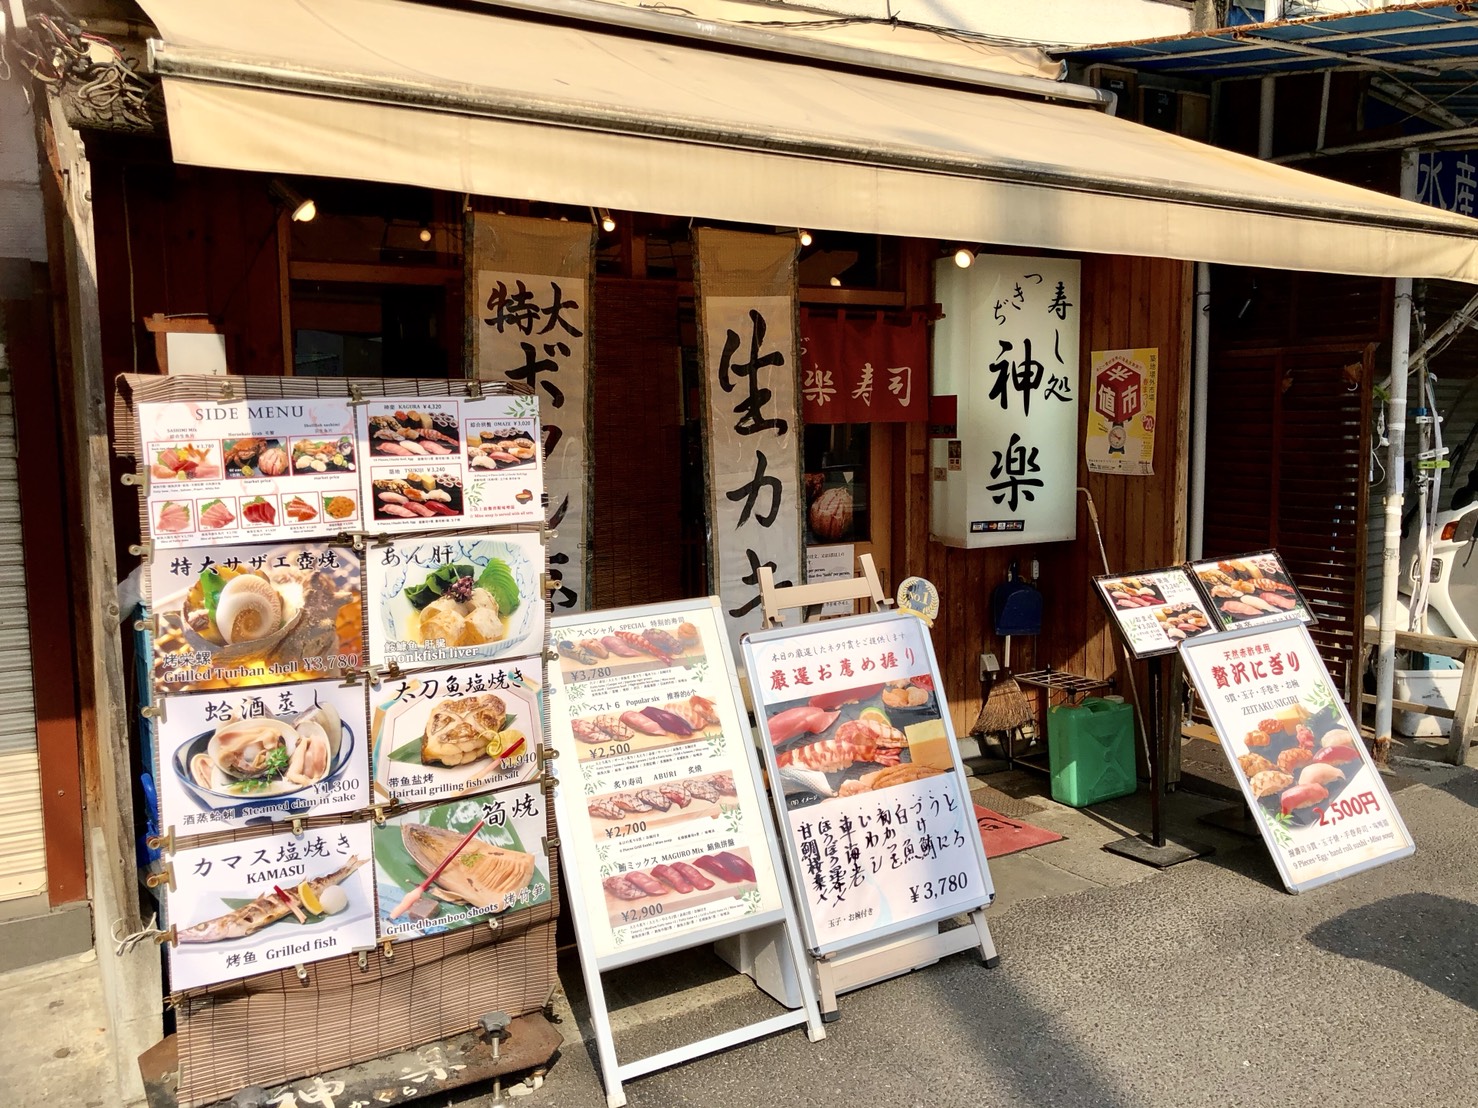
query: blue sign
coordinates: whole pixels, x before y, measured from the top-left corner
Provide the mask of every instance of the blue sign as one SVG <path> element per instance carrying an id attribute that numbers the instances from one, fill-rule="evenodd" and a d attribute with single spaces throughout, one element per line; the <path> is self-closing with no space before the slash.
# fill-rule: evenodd
<path id="1" fill-rule="evenodd" d="M 1416 201 L 1433 207 L 1469 216 L 1475 215 L 1475 194 L 1478 190 L 1478 151 L 1442 151 L 1420 153 L 1418 157 Z"/>

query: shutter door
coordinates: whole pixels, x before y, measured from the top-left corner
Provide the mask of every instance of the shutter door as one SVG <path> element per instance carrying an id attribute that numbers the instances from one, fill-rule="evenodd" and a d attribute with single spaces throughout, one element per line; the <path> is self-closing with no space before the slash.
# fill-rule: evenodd
<path id="1" fill-rule="evenodd" d="M 13 401 L 4 347 L 0 344 L 0 902 L 43 893 L 47 886 L 40 779 L 22 552 Z"/>
<path id="2" fill-rule="evenodd" d="M 1228 556 L 1276 546 L 1320 621 L 1311 634 L 1346 700 L 1357 661 L 1364 602 L 1366 504 L 1362 469 L 1368 445 L 1369 382 L 1374 346 L 1310 346 L 1261 351 L 1228 352 L 1215 356 L 1210 375 L 1204 549 L 1207 557 Z"/>

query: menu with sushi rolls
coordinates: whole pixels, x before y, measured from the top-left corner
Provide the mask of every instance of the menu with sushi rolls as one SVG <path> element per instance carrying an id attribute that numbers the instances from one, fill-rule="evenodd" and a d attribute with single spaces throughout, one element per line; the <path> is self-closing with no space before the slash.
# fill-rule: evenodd
<path id="1" fill-rule="evenodd" d="M 328 536 L 361 528 L 361 462 L 355 412 L 346 397 L 283 398 L 257 400 L 150 402 L 137 404 L 138 432 L 148 479 L 146 505 L 152 542 L 157 549 Z"/>
<path id="2" fill-rule="evenodd" d="M 1415 847 L 1390 795 L 1305 626 L 1294 620 L 1278 624 L 1238 629 L 1185 642 L 1179 648 L 1186 670 L 1203 702 L 1261 834 L 1289 892 L 1300 892 L 1411 854 Z"/>
<path id="3" fill-rule="evenodd" d="M 560 663 L 550 667 L 551 740 L 559 756 L 558 812 L 562 847 L 576 876 L 597 958 L 647 948 L 682 946 L 694 936 L 732 933 L 753 928 L 783 909 L 778 852 L 744 712 L 731 669 L 725 665 L 726 632 L 715 600 L 564 616 L 551 621 L 550 639 L 558 645 Z"/>
<path id="4" fill-rule="evenodd" d="M 368 805 L 370 795 L 366 746 L 364 688 L 337 681 L 317 681 L 171 696 L 165 702 L 165 715 L 154 720 L 161 822 L 181 837 L 281 820 L 348 812 Z"/>
<path id="5" fill-rule="evenodd" d="M 1120 576 L 1108 575 L 1096 577 L 1093 582 L 1132 654 L 1141 659 L 1174 652 L 1179 641 L 1215 631 L 1212 619 L 1186 568 L 1177 566 Z"/>
<path id="6" fill-rule="evenodd" d="M 1191 563 L 1190 568 L 1222 630 L 1273 623 L 1294 619 L 1309 625 L 1317 623 L 1317 619 L 1277 551 L 1271 549 L 1238 556 Z"/>
<path id="7" fill-rule="evenodd" d="M 812 951 L 824 954 L 990 904 L 993 891 L 926 624 L 906 612 L 885 612 L 761 632 L 746 637 L 744 655 L 762 740 L 762 748 L 801 915 Z"/>

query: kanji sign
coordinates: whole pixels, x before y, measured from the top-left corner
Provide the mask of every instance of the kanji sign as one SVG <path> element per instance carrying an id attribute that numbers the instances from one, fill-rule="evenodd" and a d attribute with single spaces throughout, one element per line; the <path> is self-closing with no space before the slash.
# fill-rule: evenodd
<path id="1" fill-rule="evenodd" d="M 1067 260 L 981 255 L 972 267 L 962 270 L 948 260 L 936 266 L 936 291 L 945 315 L 933 328 L 933 390 L 936 399 L 951 398 L 959 409 L 955 435 L 931 441 L 931 532 L 945 545 L 976 547 L 1071 539 L 1076 533 L 1080 296 L 1079 262 Z M 1109 393 L 1110 402 L 1123 408 L 1140 394 L 1125 387 Z"/>
<path id="2" fill-rule="evenodd" d="M 1089 380 L 1091 389 L 1085 451 L 1088 469 L 1093 472 L 1142 475 L 1150 475 L 1153 470 L 1157 398 L 1158 349 L 1095 351 L 1091 354 Z"/>
<path id="3" fill-rule="evenodd" d="M 924 320 L 910 315 L 890 315 L 880 312 L 868 316 L 802 308 L 800 313 L 802 414 L 805 424 L 840 423 L 927 422 L 928 416 L 928 332 Z"/>

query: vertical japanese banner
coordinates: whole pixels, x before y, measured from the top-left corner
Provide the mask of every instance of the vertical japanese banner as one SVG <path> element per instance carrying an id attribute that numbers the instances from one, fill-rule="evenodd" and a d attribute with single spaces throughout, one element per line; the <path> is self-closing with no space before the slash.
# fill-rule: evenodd
<path id="1" fill-rule="evenodd" d="M 1087 467 L 1091 472 L 1127 475 L 1151 475 L 1153 471 L 1157 399 L 1158 348 L 1091 352 L 1090 362 L 1088 412 L 1085 454 Z"/>
<path id="2" fill-rule="evenodd" d="M 472 217 L 468 316 L 474 371 L 477 379 L 505 381 L 533 388 L 538 398 L 544 450 L 544 482 L 548 497 L 548 525 L 558 533 L 549 543 L 549 575 L 558 583 L 552 599 L 556 610 L 586 610 L 588 598 L 591 473 L 588 446 L 590 419 L 590 289 L 595 232 L 590 225 L 475 213 Z"/>
<path id="3" fill-rule="evenodd" d="M 936 292 L 945 316 L 934 325 L 933 396 L 955 402 L 958 416 L 953 436 L 931 440 L 931 533 L 945 545 L 973 548 L 1073 539 L 1076 535 L 1076 508 L 1080 318 L 1080 264 L 1077 260 L 980 255 L 969 269 L 961 269 L 947 258 L 935 266 Z"/>
<path id="4" fill-rule="evenodd" d="M 802 582 L 804 565 L 799 404 L 797 392 L 796 245 L 795 237 L 747 234 L 707 229 L 695 230 L 695 271 L 703 362 L 704 426 L 707 451 L 712 586 L 721 599 L 735 650 L 740 634 L 761 627 L 759 568 L 770 565 L 779 587 Z"/>

